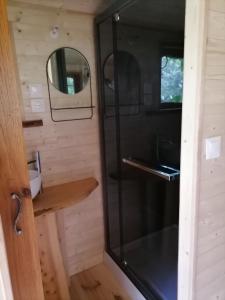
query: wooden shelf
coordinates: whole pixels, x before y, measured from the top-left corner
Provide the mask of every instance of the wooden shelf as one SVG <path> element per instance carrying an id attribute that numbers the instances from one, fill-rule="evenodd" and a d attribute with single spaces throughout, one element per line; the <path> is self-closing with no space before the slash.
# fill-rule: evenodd
<path id="1" fill-rule="evenodd" d="M 94 191 L 98 184 L 97 180 L 93 178 L 89 178 L 81 180 L 72 182 L 55 186 L 45 188 L 43 192 L 33 201 L 34 213 L 35 216 L 39 216 L 44 214 L 51 213 L 56 211 L 70 206 L 84 199 L 90 195 L 92 191 Z"/>
<path id="2" fill-rule="evenodd" d="M 42 126 L 43 126 L 43 120 L 39 119 L 38 120 L 34 120 L 22 121 L 23 128 L 37 127 Z"/>

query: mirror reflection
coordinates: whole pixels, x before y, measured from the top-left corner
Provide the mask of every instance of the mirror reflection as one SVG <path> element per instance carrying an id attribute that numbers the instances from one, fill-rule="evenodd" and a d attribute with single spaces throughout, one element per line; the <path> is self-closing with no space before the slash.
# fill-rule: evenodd
<path id="1" fill-rule="evenodd" d="M 47 71 L 49 80 L 54 87 L 58 90 L 65 94 L 72 95 L 78 93 L 84 89 L 88 82 L 90 76 L 90 72 L 89 65 L 85 57 L 78 51 L 72 48 L 66 47 L 58 49 L 51 54 L 48 60 L 47 65 Z"/>
<path id="2" fill-rule="evenodd" d="M 117 74 L 119 93 L 119 103 L 121 107 L 123 106 L 130 107 L 134 105 L 138 105 L 141 98 L 140 94 L 141 86 L 141 77 L 140 70 L 138 62 L 134 56 L 130 53 L 126 51 L 119 50 L 116 57 L 117 61 Z M 114 70 L 114 55 L 110 54 L 106 59 L 104 65 L 104 82 L 108 89 L 108 91 L 104 91 L 107 93 L 115 89 Z"/>
<path id="3" fill-rule="evenodd" d="M 125 51 L 119 50 L 121 51 L 117 51 L 117 66 L 118 80 L 118 84 L 124 93 L 127 95 L 127 93 L 133 93 L 138 94 L 139 85 L 137 90 L 136 86 L 138 85 L 139 81 L 137 83 L 137 78 L 140 79 L 140 71 L 138 63 L 135 57 L 131 54 L 126 51 Z M 107 87 L 108 87 L 113 90 L 114 90 L 115 86 L 114 77 L 114 56 L 115 55 L 111 54 L 106 58 L 104 65 L 104 81 Z"/>
<path id="4" fill-rule="evenodd" d="M 169 47 L 164 47 L 161 51 L 161 104 L 182 104 L 183 88 L 183 76 L 184 62 L 183 47 L 178 48 L 178 47 L 171 46 Z"/>
<path id="5" fill-rule="evenodd" d="M 107 58 L 104 65 L 104 80 L 106 85 L 110 88 L 114 90 L 114 55 L 112 54 L 110 54 Z"/>

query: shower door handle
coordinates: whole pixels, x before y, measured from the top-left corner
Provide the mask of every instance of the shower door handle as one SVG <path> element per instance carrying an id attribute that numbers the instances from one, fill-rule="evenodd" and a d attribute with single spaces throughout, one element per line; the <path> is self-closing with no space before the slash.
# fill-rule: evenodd
<path id="1" fill-rule="evenodd" d="M 144 171 L 148 173 L 159 177 L 165 180 L 170 182 L 173 181 L 179 177 L 180 173 L 180 171 L 176 169 L 162 165 L 160 165 L 160 168 L 152 168 L 147 166 L 141 162 L 138 161 L 130 158 L 129 159 L 123 158 L 122 161 L 123 163 L 138 169 Z"/>

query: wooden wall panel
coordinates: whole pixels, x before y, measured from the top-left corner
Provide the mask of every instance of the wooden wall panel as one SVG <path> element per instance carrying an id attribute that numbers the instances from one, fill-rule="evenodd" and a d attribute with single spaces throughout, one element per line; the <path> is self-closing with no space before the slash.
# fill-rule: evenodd
<path id="1" fill-rule="evenodd" d="M 207 20 L 208 30 L 207 34 L 206 65 L 204 83 L 202 133 L 202 154 L 200 176 L 200 195 L 198 211 L 198 230 L 197 253 L 197 270 L 195 300 L 214 299 L 225 299 L 225 285 L 224 287 L 225 273 L 225 0 L 208 0 L 208 13 Z M 205 160 L 204 139 L 213 136 L 222 136 L 222 152 L 220 159 L 210 160 Z"/>
<path id="2" fill-rule="evenodd" d="M 207 0 L 186 0 L 185 38 L 184 73 L 184 86 L 182 112 L 182 128 L 181 151 L 180 203 L 179 224 L 179 250 L 178 273 L 178 300 L 195 300 L 196 270 L 197 259 L 196 255 L 197 249 L 198 205 L 200 189 L 199 185 L 199 181 L 201 165 L 202 123 L 203 107 L 202 108 L 203 96 L 206 41 L 206 20 L 207 13 L 206 4 Z"/>
<path id="3" fill-rule="evenodd" d="M 69 0 L 53 0 L 55 1 L 49 0 L 17 0 L 17 2 L 30 4 L 43 5 L 43 6 L 56 8 L 70 10 L 83 13 L 94 14 L 103 10 L 111 3 L 114 1 L 112 0 L 84 0 L 86 1 L 80 0 L 73 1 Z"/>
<path id="4" fill-rule="evenodd" d="M 42 166 L 42 174 L 44 186 L 48 186 L 94 176 L 100 183 L 100 162 L 97 109 L 94 109 L 94 116 L 92 120 L 77 121 L 54 123 L 51 119 L 50 114 L 45 67 L 47 59 L 50 53 L 59 47 L 66 46 L 76 48 L 84 54 L 89 62 L 92 76 L 93 102 L 97 105 L 96 79 L 93 25 L 93 16 L 69 12 L 63 10 L 10 2 L 9 7 L 9 20 L 11 21 L 14 35 L 20 79 L 23 95 L 24 119 L 43 119 L 44 127 L 26 128 L 24 132 L 27 150 L 27 158 L 30 159 L 34 151 L 40 150 Z M 102 261 L 104 244 L 102 203 L 101 186 L 86 200 L 72 208 L 66 209 L 59 213 L 57 218 L 65 264 L 70 275 L 90 267 Z M 29 95 L 29 84 L 41 84 L 43 89 L 43 96 L 45 108 L 42 113 L 33 113 L 31 107 L 31 99 Z M 50 30 L 53 25 L 59 25 L 60 30 L 59 39 L 51 39 Z"/>

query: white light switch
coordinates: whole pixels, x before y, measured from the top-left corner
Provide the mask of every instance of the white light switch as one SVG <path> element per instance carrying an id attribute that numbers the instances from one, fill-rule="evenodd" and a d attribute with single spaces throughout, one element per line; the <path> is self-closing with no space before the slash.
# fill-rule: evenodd
<path id="1" fill-rule="evenodd" d="M 220 157 L 221 153 L 221 136 L 219 136 L 217 137 L 208 138 L 205 140 L 206 156 L 206 160 L 215 159 Z"/>
<path id="2" fill-rule="evenodd" d="M 40 98 L 41 99 L 31 99 L 31 106 L 32 112 L 38 112 L 36 113 L 45 112 L 45 103 L 44 99 Z"/>
<path id="3" fill-rule="evenodd" d="M 43 91 L 42 84 L 30 84 L 29 87 L 29 96 L 32 98 L 39 98 L 43 97 Z"/>

